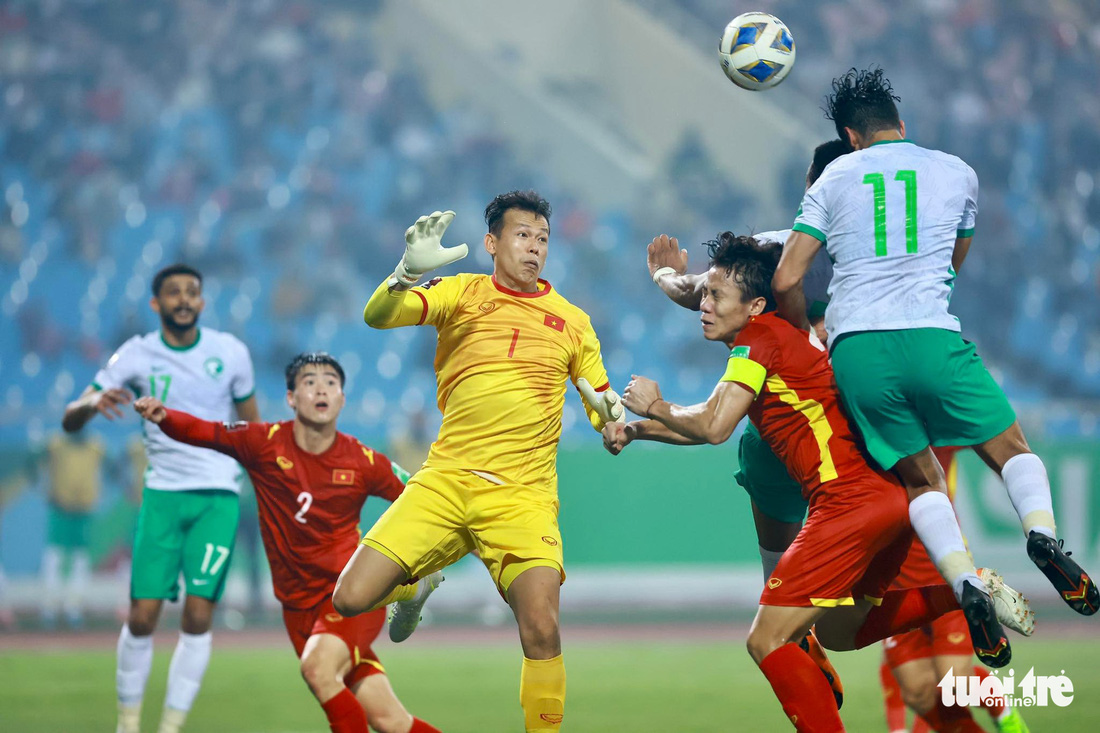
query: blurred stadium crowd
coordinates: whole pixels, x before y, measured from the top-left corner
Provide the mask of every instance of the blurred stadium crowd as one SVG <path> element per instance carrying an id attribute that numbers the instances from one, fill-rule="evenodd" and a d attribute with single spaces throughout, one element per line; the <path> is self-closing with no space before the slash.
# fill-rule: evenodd
<path id="1" fill-rule="evenodd" d="M 447 239 L 481 249 L 481 209 L 494 193 L 519 186 L 536 186 L 555 204 L 553 246 L 545 277 L 592 314 L 613 380 L 624 382 L 632 371 L 655 377 L 676 397 L 700 398 L 709 392 L 714 376 L 696 356 L 699 338 L 694 321 L 667 305 L 645 279 L 640 246 L 669 225 L 651 221 L 642 202 L 634 211 L 593 210 L 571 191 L 570 184 L 516 164 L 512 142 L 471 106 L 439 106 L 428 96 L 412 62 L 385 69 L 372 53 L 368 26 L 378 3 L 218 3 L 199 0 L 128 3 L 40 1 L 7 3 L 0 10 L 0 185 L 1 445 L 43 444 L 69 401 L 125 338 L 155 326 L 147 305 L 150 276 L 170 261 L 187 260 L 206 274 L 204 325 L 234 331 L 253 349 L 264 418 L 282 418 L 282 367 L 299 349 L 328 349 L 344 362 L 352 384 L 345 426 L 370 439 L 404 427 L 404 414 L 434 413 L 433 333 L 377 333 L 360 325 L 361 304 L 396 261 L 404 228 L 435 207 L 460 212 Z M 975 167 L 982 183 L 978 236 L 953 305 L 965 328 L 1018 402 L 1100 397 L 1100 229 L 1100 169 L 1100 92 L 1095 73 L 1100 24 L 1096 11 L 1015 0 L 924 0 L 899 6 L 879 0 L 806 4 L 788 0 L 761 0 L 757 5 L 787 20 L 797 39 L 829 44 L 835 64 L 805 64 L 786 82 L 820 99 L 832 75 L 858 63 L 881 62 L 894 82 L 911 138 L 960 155 Z M 693 231 L 718 232 L 727 213 L 751 205 L 751 191 L 713 169 L 701 145 L 689 138 L 664 166 L 694 209 L 682 212 Z M 687 0 L 681 4 L 717 36 L 731 11 L 726 2 Z M 792 212 L 800 196 L 806 151 L 793 151 L 786 162 Z M 1095 434 L 1095 423 L 1073 417 L 1048 424 L 1048 434 Z M 567 437 L 588 429 L 575 399 L 566 412 Z M 463 268 L 488 270 L 487 256 L 479 252 Z M 785 226 L 789 222 L 760 222 L 759 230 Z"/>

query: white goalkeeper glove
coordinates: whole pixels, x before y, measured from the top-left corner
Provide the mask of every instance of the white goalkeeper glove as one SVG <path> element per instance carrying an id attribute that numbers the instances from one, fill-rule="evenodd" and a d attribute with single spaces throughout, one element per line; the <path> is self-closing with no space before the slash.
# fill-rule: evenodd
<path id="1" fill-rule="evenodd" d="M 577 388 L 585 402 L 597 413 L 603 424 L 611 422 L 624 422 L 624 409 L 619 395 L 613 390 L 609 388 L 598 394 L 586 379 L 580 377 L 576 383 Z"/>
<path id="2" fill-rule="evenodd" d="M 467 256 L 468 248 L 465 243 L 452 247 L 442 247 L 441 237 L 455 216 L 454 211 L 436 212 L 430 215 L 420 217 L 415 224 L 407 229 L 405 234 L 406 250 L 393 275 L 396 281 L 408 286 L 415 285 L 424 274 L 457 261 Z"/>

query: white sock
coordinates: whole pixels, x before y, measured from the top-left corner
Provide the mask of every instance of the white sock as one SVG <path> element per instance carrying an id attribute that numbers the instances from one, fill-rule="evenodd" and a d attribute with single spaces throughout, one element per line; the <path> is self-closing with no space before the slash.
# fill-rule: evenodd
<path id="1" fill-rule="evenodd" d="M 198 692 L 211 655 L 212 633 L 208 631 L 202 634 L 189 634 L 182 632 L 170 664 L 168 679 L 168 686 L 165 701 L 165 708 L 173 708 L 179 711 L 189 711 Z"/>
<path id="2" fill-rule="evenodd" d="M 1001 474 L 1011 501 L 1021 521 L 1025 535 L 1033 530 L 1055 538 L 1055 523 L 1053 512 L 1050 485 L 1045 467 L 1040 458 L 1033 453 L 1021 453 L 1009 459 L 1002 468 Z"/>
<path id="3" fill-rule="evenodd" d="M 84 596 L 90 580 L 90 558 L 87 550 L 76 550 L 73 554 L 69 581 L 65 601 L 65 610 L 69 617 L 75 619 L 82 616 Z"/>
<path id="4" fill-rule="evenodd" d="M 117 662 L 116 685 L 119 702 L 125 705 L 140 705 L 142 700 L 153 657 L 153 641 L 151 636 L 136 637 L 131 634 L 127 624 L 123 624 L 117 648 Z"/>
<path id="5" fill-rule="evenodd" d="M 911 524 L 927 550 L 931 559 L 947 582 L 951 584 L 957 597 L 961 600 L 964 583 L 968 581 L 984 592 L 988 592 L 979 577 L 966 549 L 954 510 L 947 495 L 930 490 L 910 502 L 909 509 Z"/>
<path id="6" fill-rule="evenodd" d="M 759 545 L 758 548 L 762 564 L 765 583 L 769 579 L 774 572 L 780 559 L 784 553 L 781 551 L 774 551 L 768 550 Z"/>
<path id="7" fill-rule="evenodd" d="M 43 551 L 41 562 L 41 577 L 43 588 L 41 609 L 43 616 L 52 618 L 56 613 L 60 595 L 61 583 L 61 567 L 63 560 L 63 553 L 60 547 L 48 544 Z"/>

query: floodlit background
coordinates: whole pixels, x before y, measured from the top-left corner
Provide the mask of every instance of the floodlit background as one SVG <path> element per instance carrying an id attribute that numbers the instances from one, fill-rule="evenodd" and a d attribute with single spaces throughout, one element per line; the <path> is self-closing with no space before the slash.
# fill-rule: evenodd
<path id="1" fill-rule="evenodd" d="M 647 279 L 643 245 L 660 232 L 678 236 L 701 270 L 704 241 L 725 229 L 746 232 L 786 228 L 793 222 L 812 148 L 836 134 L 819 109 L 830 80 L 852 66 L 882 65 L 893 82 L 911 140 L 964 157 L 981 179 L 977 236 L 951 307 L 1016 406 L 1029 437 L 1051 472 L 1061 533 L 1086 568 L 1100 568 L 1100 330 L 1100 125 L 1100 5 L 1066 0 L 835 0 L 830 2 L 662 0 L 244 2 L 39 0 L 0 5 L 0 564 L 0 681 L 0 720 L 51 705 L 54 682 L 79 675 L 89 710 L 112 725 L 113 641 L 126 600 L 129 547 L 144 468 L 137 418 L 91 422 L 82 439 L 100 450 L 90 550 L 93 580 L 77 591 L 42 581 L 50 466 L 77 449 L 59 435 L 62 410 L 125 339 L 158 326 L 147 304 L 152 273 L 182 259 L 205 273 L 203 325 L 238 334 L 252 350 L 263 419 L 284 419 L 282 367 L 299 350 L 329 350 L 350 375 L 341 427 L 414 469 L 438 428 L 430 329 L 375 332 L 361 323 L 361 305 L 401 256 L 402 232 L 419 215 L 447 207 L 459 212 L 446 241 L 471 243 L 472 255 L 446 272 L 489 270 L 481 211 L 496 192 L 534 186 L 555 206 L 546 279 L 592 316 L 614 387 L 621 390 L 633 372 L 658 379 L 667 397 L 685 403 L 705 398 L 724 366 L 722 348 L 702 342 L 696 317 L 671 304 Z M 781 711 L 740 645 L 760 588 L 759 562 L 746 499 L 734 482 L 736 445 L 687 449 L 634 447 L 617 460 L 603 453 L 575 397 L 568 398 L 559 470 L 569 583 L 562 589 L 566 650 L 582 661 L 570 679 L 575 731 L 634 730 L 606 711 L 625 708 L 670 730 L 758 730 L 783 723 Z M 427 640 L 381 650 L 399 692 L 447 730 L 514 730 L 517 654 L 511 617 L 476 560 L 466 560 L 431 601 Z M 219 618 L 212 677 L 196 705 L 194 730 L 322 729 L 323 720 L 297 677 L 268 580 L 248 489 L 232 576 Z M 1037 636 L 1016 643 L 1019 673 L 1071 674 L 1079 691 L 1073 707 L 1028 714 L 1053 729 L 1074 731 L 1100 716 L 1100 678 L 1085 661 L 1096 658 L 1100 626 L 1067 613 L 1026 558 L 1018 525 L 999 480 L 967 454 L 960 469 L 959 510 L 978 563 L 994 565 L 1031 596 L 1041 614 Z M 722 76 L 715 49 L 728 19 L 756 8 L 782 17 L 795 36 L 799 60 L 786 83 L 763 94 L 739 90 Z M 259 692 L 256 714 L 230 723 L 216 693 L 219 656 L 247 670 L 257 645 L 279 670 L 280 693 Z M 873 650 L 853 655 L 845 717 L 852 730 L 882 730 Z M 483 659 L 498 688 L 441 673 L 472 658 Z M 505 723 L 468 716 L 475 689 Z M 17 716 L 18 730 L 86 730 L 62 719 L 41 729 Z M 39 668 L 21 648 L 54 649 Z M 170 606 L 160 629 L 177 626 Z M 385 509 L 370 502 L 366 522 Z"/>

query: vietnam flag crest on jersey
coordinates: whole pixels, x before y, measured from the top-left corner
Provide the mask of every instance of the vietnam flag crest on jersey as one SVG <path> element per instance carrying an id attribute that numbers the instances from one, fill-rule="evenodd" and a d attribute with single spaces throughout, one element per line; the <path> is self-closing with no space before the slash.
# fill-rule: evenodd
<path id="1" fill-rule="evenodd" d="M 564 332 L 565 324 L 566 326 L 564 319 L 553 315 L 547 314 L 544 319 L 544 325 L 560 332 Z"/>
<path id="2" fill-rule="evenodd" d="M 333 469 L 332 482 L 337 485 L 350 485 L 354 484 L 355 478 L 355 471 L 350 469 Z"/>

